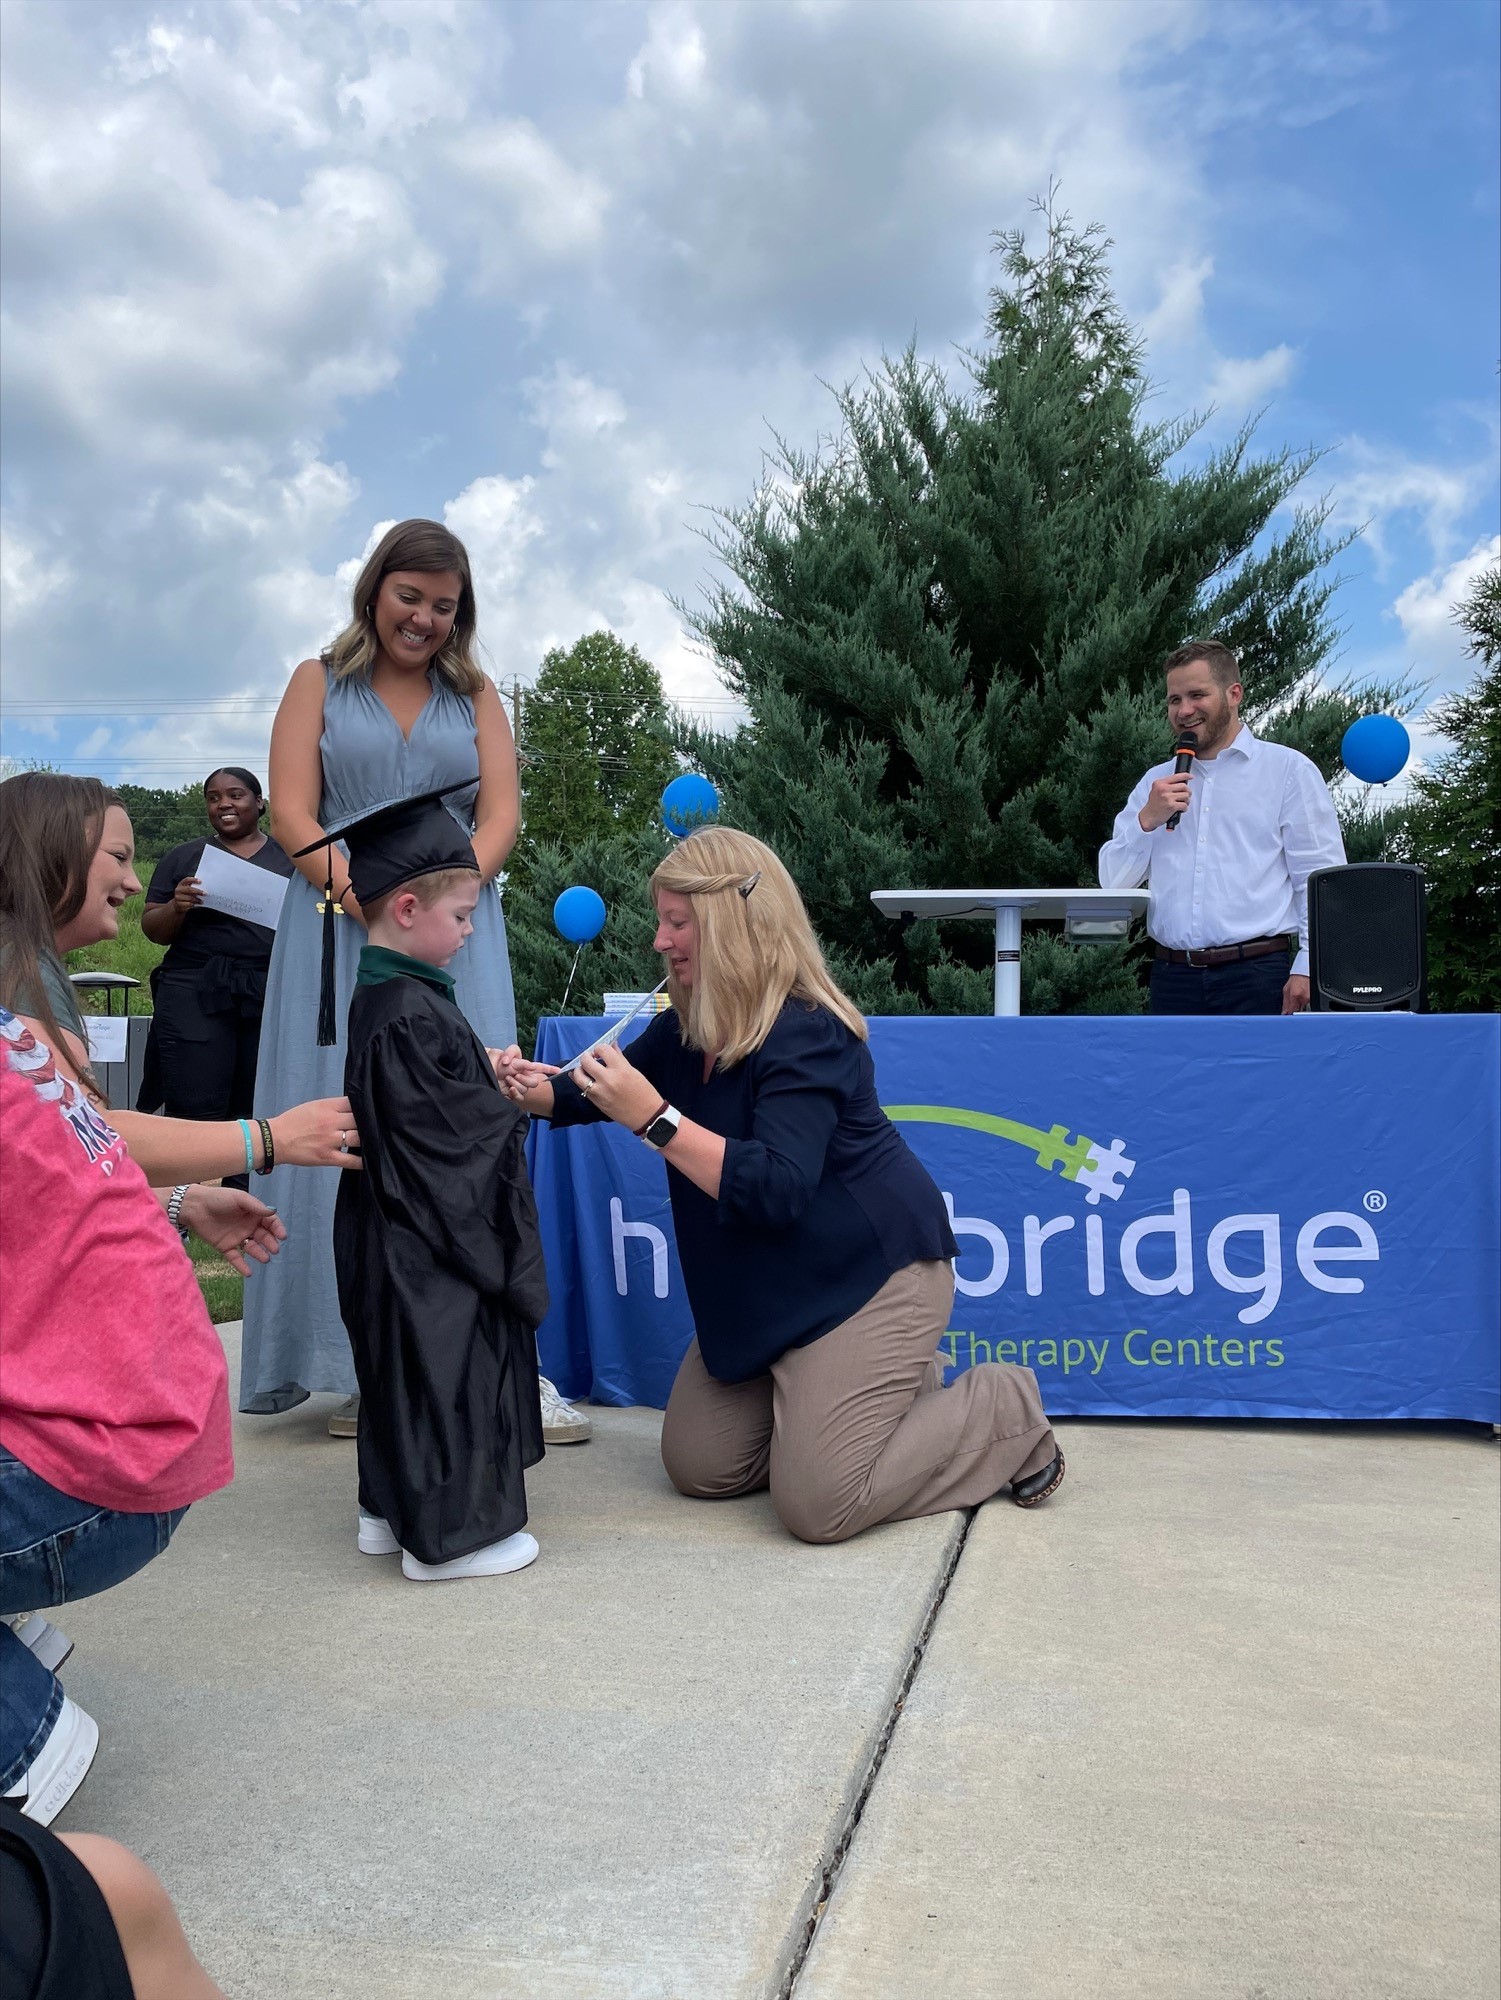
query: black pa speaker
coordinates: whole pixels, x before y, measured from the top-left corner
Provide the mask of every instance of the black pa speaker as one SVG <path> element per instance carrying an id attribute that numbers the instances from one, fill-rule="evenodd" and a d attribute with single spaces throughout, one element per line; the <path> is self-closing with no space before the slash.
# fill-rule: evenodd
<path id="1" fill-rule="evenodd" d="M 1426 884 L 1421 868 L 1402 864 L 1362 863 L 1314 871 L 1307 880 L 1310 963 L 1310 1007 L 1320 1011 L 1424 1011 L 1426 1007 Z"/>

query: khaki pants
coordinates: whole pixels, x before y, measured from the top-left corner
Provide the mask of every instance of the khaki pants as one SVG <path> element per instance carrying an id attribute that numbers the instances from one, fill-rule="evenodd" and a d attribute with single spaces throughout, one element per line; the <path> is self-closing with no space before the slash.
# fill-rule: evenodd
<path id="1" fill-rule="evenodd" d="M 1048 1465 L 1055 1447 L 1032 1371 L 998 1362 L 974 1366 L 943 1390 L 937 1344 L 947 1327 L 953 1294 L 953 1272 L 946 1261 L 917 1262 L 894 1274 L 866 1307 L 809 1345 L 787 1351 L 764 1376 L 728 1385 L 709 1376 L 695 1340 L 684 1357 L 669 1400 L 662 1435 L 662 1460 L 675 1487 L 690 1498 L 727 1498 L 767 1489 L 783 1524 L 799 1539 L 820 1543 L 843 1541 L 876 1523 L 978 1505 L 1005 1484 Z"/>

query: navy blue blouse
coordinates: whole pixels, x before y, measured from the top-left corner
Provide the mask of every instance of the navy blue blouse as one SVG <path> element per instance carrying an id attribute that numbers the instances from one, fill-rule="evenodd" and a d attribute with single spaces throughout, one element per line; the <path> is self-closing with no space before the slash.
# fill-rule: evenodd
<path id="1" fill-rule="evenodd" d="M 711 1376 L 730 1383 L 763 1374 L 782 1353 L 815 1340 L 867 1304 L 894 1272 L 916 1261 L 950 1259 L 959 1253 L 936 1184 L 880 1108 L 869 1047 L 824 1008 L 789 1000 L 760 1050 L 704 1081 L 702 1053 L 684 1047 L 675 1011 L 658 1015 L 623 1053 L 684 1116 L 727 1139 L 719 1197 L 715 1200 L 667 1162 L 677 1246 L 701 1352 Z M 554 1080 L 554 1124 L 562 1127 L 601 1119 L 570 1076 Z"/>

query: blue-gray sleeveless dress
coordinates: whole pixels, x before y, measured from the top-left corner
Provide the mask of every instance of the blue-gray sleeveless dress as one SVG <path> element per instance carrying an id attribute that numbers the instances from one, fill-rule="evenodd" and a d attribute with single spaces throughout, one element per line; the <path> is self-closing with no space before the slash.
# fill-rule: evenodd
<path id="1" fill-rule="evenodd" d="M 331 1168 L 277 1167 L 269 1177 L 253 1180 L 253 1191 L 277 1209 L 289 1233 L 280 1253 L 266 1266 L 254 1265 L 246 1287 L 239 1408 L 252 1414 L 284 1411 L 318 1390 L 352 1395 L 357 1388 L 349 1342 L 339 1313 L 331 1241 L 339 1171 Z M 386 804 L 472 779 L 475 790 L 455 793 L 445 804 L 468 831 L 479 781 L 473 704 L 430 671 L 430 696 L 406 739 L 391 712 L 363 678 L 327 679 L 321 745 L 323 784 L 319 821 L 325 826 Z M 319 892 L 298 872 L 288 885 L 270 966 L 255 1096 L 255 1115 L 271 1117 L 305 1101 L 344 1093 L 345 1029 L 364 929 L 354 918 L 336 917 L 338 1044 L 328 1048 L 316 1044 L 322 941 Z M 473 917 L 474 932 L 452 963 L 456 1002 L 487 1046 L 505 1046 L 515 1039 L 514 999 L 500 894 L 493 880 L 485 886 Z"/>

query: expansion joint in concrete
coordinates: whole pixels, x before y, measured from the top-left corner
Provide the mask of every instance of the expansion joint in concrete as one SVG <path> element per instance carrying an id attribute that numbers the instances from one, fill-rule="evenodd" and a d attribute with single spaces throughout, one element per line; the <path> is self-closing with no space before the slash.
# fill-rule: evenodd
<path id="1" fill-rule="evenodd" d="M 920 1669 L 933 1630 L 966 1545 L 978 1510 L 967 1511 L 959 1534 L 936 1585 L 901 1678 L 877 1736 L 868 1765 L 852 1801 L 829 1860 L 814 1879 L 812 1907 L 777 1995 L 777 2000 L 794 2000 L 798 1981 L 838 1881 L 867 1802 L 887 1756 L 908 1697 Z"/>

